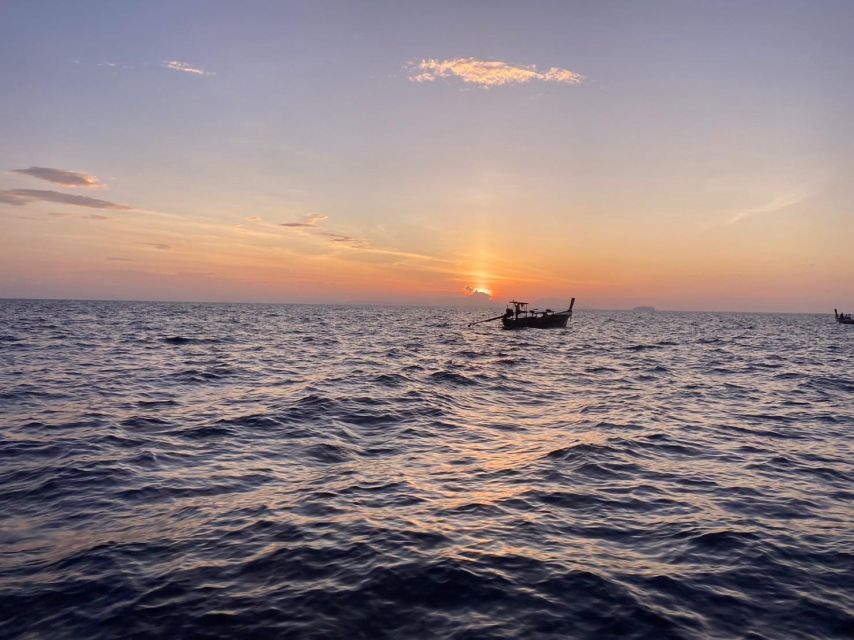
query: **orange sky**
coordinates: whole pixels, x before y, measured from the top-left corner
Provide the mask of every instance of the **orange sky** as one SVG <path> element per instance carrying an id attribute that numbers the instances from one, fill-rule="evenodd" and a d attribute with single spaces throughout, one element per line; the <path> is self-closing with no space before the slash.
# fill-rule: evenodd
<path id="1" fill-rule="evenodd" d="M 435 304 L 466 303 L 473 289 L 491 292 L 497 305 L 514 296 L 557 308 L 575 296 L 580 307 L 621 308 L 642 305 L 681 310 L 827 311 L 854 306 L 854 228 L 850 113 L 854 111 L 854 90 L 836 74 L 854 61 L 844 5 L 822 11 L 783 2 L 770 12 L 746 6 L 736 18 L 719 6 L 669 11 L 560 6 L 549 16 L 508 8 L 485 13 L 472 7 L 440 8 L 416 22 L 396 8 L 326 13 L 321 8 L 281 6 L 257 13 L 230 8 L 204 17 L 190 11 L 161 7 L 117 7 L 113 13 L 89 17 L 62 6 L 48 17 L 25 3 L 5 7 L 0 29 L 0 71 L 9 91 L 0 108 L 4 144 L 0 150 L 0 297 L 31 297 Z"/>

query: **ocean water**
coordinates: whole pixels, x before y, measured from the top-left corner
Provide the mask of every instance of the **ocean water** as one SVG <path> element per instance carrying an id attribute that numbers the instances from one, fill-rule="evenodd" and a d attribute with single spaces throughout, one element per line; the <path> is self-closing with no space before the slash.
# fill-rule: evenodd
<path id="1" fill-rule="evenodd" d="M 568 329 L 505 331 L 494 325 L 464 326 L 491 311 L 372 307 L 25 301 L 0 301 L 0 638 L 188 637 L 379 638 L 836 638 L 854 636 L 854 326 L 836 325 L 830 316 L 687 313 L 577 312 Z"/>

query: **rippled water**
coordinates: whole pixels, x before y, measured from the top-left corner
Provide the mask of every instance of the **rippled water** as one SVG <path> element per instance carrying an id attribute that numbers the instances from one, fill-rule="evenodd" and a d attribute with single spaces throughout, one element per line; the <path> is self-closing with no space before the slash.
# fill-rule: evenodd
<path id="1" fill-rule="evenodd" d="M 99 636 L 367 638 L 672 637 L 850 637 L 854 631 L 852 479 L 854 327 L 837 325 L 828 316 L 578 312 L 568 329 L 504 331 L 492 324 L 464 327 L 488 311 L 363 307 L 0 301 L 0 637 L 85 638 Z"/>

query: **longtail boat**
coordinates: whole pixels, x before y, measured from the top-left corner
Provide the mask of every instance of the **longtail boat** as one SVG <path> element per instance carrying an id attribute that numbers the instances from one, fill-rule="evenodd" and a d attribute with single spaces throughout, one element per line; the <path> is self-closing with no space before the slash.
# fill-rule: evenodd
<path id="1" fill-rule="evenodd" d="M 854 317 L 852 317 L 852 314 L 839 313 L 835 308 L 834 310 L 835 318 L 838 323 L 843 324 L 850 324 L 854 325 Z"/>
<path id="2" fill-rule="evenodd" d="M 504 329 L 533 328 L 558 328 L 565 327 L 572 316 L 575 298 L 573 297 L 567 310 L 556 312 L 549 309 L 541 310 L 528 308 L 530 303 L 513 300 L 509 302 L 504 314 L 480 321 L 469 323 L 469 326 L 501 319 Z"/>

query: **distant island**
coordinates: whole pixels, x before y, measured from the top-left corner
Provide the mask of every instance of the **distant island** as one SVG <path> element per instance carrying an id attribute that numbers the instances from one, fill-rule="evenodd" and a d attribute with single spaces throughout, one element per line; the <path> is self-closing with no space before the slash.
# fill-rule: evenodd
<path id="1" fill-rule="evenodd" d="M 637 306 L 632 309 L 633 311 L 638 312 L 647 312 L 651 313 L 656 311 L 655 307 L 651 306 Z"/>

